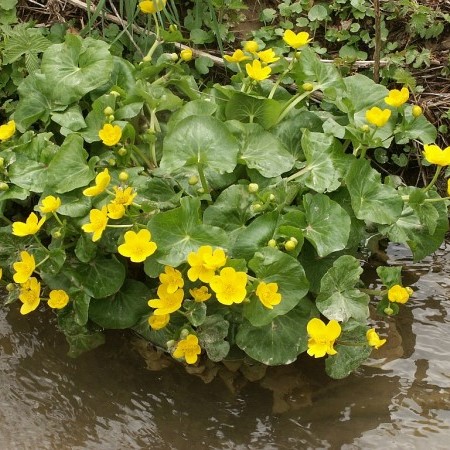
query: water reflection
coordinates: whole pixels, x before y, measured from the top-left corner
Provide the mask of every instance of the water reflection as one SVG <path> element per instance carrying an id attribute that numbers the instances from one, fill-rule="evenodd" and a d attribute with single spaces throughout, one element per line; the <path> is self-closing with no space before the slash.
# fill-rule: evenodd
<path id="1" fill-rule="evenodd" d="M 159 371 L 148 371 L 139 352 L 129 350 L 130 336 L 118 332 L 107 335 L 107 344 L 75 360 L 66 358 L 66 345 L 61 335 L 56 334 L 53 316 L 47 312 L 21 317 L 15 306 L 0 309 L 0 448 L 9 449 L 181 449 L 220 449 L 387 448 L 446 448 L 450 426 L 450 338 L 449 310 L 450 270 L 448 249 L 442 248 L 434 257 L 411 265 L 408 252 L 400 247 L 390 247 L 389 264 L 409 264 L 403 279 L 417 291 L 400 316 L 381 332 L 389 336 L 389 346 L 382 347 L 364 367 L 347 379 L 334 381 L 323 375 L 322 361 L 302 358 L 298 364 L 283 368 L 271 368 L 260 382 L 249 383 L 225 370 L 209 384 L 175 366 Z M 236 388 L 234 393 L 227 386 Z"/>

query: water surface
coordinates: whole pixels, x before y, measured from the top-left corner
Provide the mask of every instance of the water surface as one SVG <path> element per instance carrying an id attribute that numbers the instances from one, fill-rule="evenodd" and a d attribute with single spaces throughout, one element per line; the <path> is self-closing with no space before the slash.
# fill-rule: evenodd
<path id="1" fill-rule="evenodd" d="M 408 250 L 393 245 L 389 250 L 389 265 L 407 265 L 403 274 L 404 284 L 412 286 L 416 292 L 398 317 L 385 324 L 376 322 L 382 335 L 388 337 L 389 343 L 373 353 L 373 358 L 356 373 L 343 380 L 330 380 L 323 373 L 322 362 L 304 358 L 291 366 L 270 369 L 261 381 L 248 382 L 242 374 L 222 368 L 209 384 L 175 365 L 159 371 L 147 370 L 141 347 L 128 333 L 109 333 L 105 345 L 74 360 L 66 356 L 67 347 L 64 337 L 55 331 L 55 322 L 51 313 L 45 311 L 25 316 L 18 314 L 18 304 L 0 308 L 0 449 L 90 449 L 196 449 L 293 449 L 316 448 L 371 449 L 388 448 L 447 449 L 450 435 L 450 248 L 443 247 L 434 255 L 419 263 L 411 264 Z M 251 376 L 258 378 L 257 366 Z"/>

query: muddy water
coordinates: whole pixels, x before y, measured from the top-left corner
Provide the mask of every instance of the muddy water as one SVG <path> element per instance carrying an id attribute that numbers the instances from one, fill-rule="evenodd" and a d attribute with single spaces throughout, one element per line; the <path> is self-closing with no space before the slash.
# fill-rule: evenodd
<path id="1" fill-rule="evenodd" d="M 403 280 L 416 290 L 414 297 L 398 317 L 380 330 L 390 343 L 373 354 L 373 358 L 355 374 L 345 380 L 333 381 L 323 376 L 322 362 L 305 359 L 292 366 L 270 370 L 261 381 L 250 383 L 236 371 L 222 369 L 209 384 L 175 366 L 157 371 L 146 370 L 141 347 L 129 344 L 135 341 L 128 334 L 110 333 L 106 345 L 75 360 L 67 359 L 65 339 L 56 332 L 52 316 L 43 312 L 25 317 L 19 316 L 17 305 L 0 309 L 0 449 L 11 449 L 163 449 L 287 449 L 322 448 L 365 449 L 394 448 L 449 449 L 450 430 L 450 248 L 443 247 L 437 254 L 418 264 L 411 264 L 407 250 L 393 246 L 389 251 L 389 264 L 408 264 Z M 149 361 L 153 367 L 162 361 Z M 252 376 L 258 378 L 257 367 Z"/>

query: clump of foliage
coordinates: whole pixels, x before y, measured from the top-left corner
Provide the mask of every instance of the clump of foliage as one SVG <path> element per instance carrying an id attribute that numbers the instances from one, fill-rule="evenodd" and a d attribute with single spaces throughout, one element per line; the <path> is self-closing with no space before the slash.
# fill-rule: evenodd
<path id="1" fill-rule="evenodd" d="M 178 54 L 166 51 L 161 38 L 165 31 L 158 27 L 155 41 L 139 65 L 112 54 L 106 42 L 67 34 L 63 43 L 50 44 L 42 53 L 39 69 L 30 72 L 20 83 L 12 114 L 0 125 L 0 210 L 4 225 L 0 230 L 0 251 L 4 285 L 8 292 L 7 303 L 19 302 L 22 315 L 47 306 L 53 309 L 74 356 L 103 343 L 104 329 L 131 329 L 190 365 L 204 357 L 217 362 L 239 354 L 269 365 L 289 364 L 304 352 L 317 358 L 326 356 L 326 373 L 335 378 L 345 377 L 385 342 L 369 324 L 369 295 L 376 297 L 379 314 L 395 315 L 413 292 L 402 284 L 399 267 L 380 267 L 378 272 L 385 289 L 376 292 L 363 289 L 358 251 L 372 238 L 383 237 L 409 246 L 416 261 L 438 249 L 448 228 L 447 197 L 442 199 L 433 187 L 442 167 L 450 165 L 450 149 L 443 150 L 433 144 L 437 132 L 416 107 L 408 103 L 409 89 L 389 90 L 362 75 L 342 76 L 334 66 L 322 63 L 308 46 L 310 34 L 286 31 L 278 48 L 260 50 L 254 40 L 225 58 L 234 75 L 231 84 L 216 84 L 200 89 L 192 73 L 196 53 L 188 49 Z M 395 177 L 383 177 L 371 165 L 373 150 L 415 140 L 425 143 L 425 158 L 439 167 L 433 180 L 424 188 L 408 186 Z M 294 93 L 281 86 L 292 79 L 298 88 Z"/>

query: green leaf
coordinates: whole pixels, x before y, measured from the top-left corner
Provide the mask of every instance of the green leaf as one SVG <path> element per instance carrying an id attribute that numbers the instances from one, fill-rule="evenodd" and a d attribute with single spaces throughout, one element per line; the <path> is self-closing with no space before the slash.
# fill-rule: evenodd
<path id="1" fill-rule="evenodd" d="M 111 297 L 94 300 L 92 300 L 89 309 L 89 318 L 102 327 L 108 329 L 124 329 L 129 328 L 137 324 L 141 317 L 146 313 L 150 314 L 150 309 L 147 304 L 152 292 L 141 282 L 130 279 L 128 279 L 117 293 Z"/>
<path id="2" fill-rule="evenodd" d="M 339 141 L 332 136 L 326 135 L 322 133 L 312 133 L 305 129 L 301 139 L 301 144 L 306 160 L 305 174 L 299 178 L 308 187 L 317 192 L 322 193 L 326 191 L 330 192 L 340 187 L 340 179 L 341 175 L 337 161 L 340 159 L 346 159 Z"/>
<path id="3" fill-rule="evenodd" d="M 58 210 L 58 214 L 70 217 L 82 217 L 86 216 L 89 212 L 91 208 L 91 199 L 83 195 L 82 195 L 81 191 L 76 190 L 69 193 L 60 194 L 59 196 L 61 200 L 61 205 Z"/>
<path id="4" fill-rule="evenodd" d="M 59 273 L 64 264 L 66 260 L 66 252 L 61 248 L 53 248 L 48 252 L 42 248 L 38 248 L 36 252 L 37 261 L 41 262 L 40 269 L 43 272 L 50 274 L 55 274 Z"/>
<path id="5" fill-rule="evenodd" d="M 254 272 L 258 282 L 273 283 L 278 283 L 278 291 L 282 297 L 281 302 L 272 309 L 267 309 L 255 295 L 252 296 L 251 302 L 244 305 L 243 314 L 246 319 L 254 326 L 260 326 L 268 324 L 276 317 L 287 313 L 291 310 L 304 298 L 308 291 L 309 284 L 302 266 L 296 259 L 274 248 L 266 247 L 257 252 L 253 258 L 248 263 L 249 268 Z"/>
<path id="6" fill-rule="evenodd" d="M 51 114 L 51 119 L 62 127 L 66 128 L 72 131 L 78 131 L 86 126 L 86 122 L 85 122 L 79 105 L 73 105 L 63 112 L 59 113 L 56 112 Z"/>
<path id="7" fill-rule="evenodd" d="M 362 325 L 352 321 L 348 324 L 344 324 L 342 333 L 335 346 L 336 354 L 328 357 L 325 362 L 326 373 L 331 377 L 335 379 L 341 379 L 346 377 L 364 362 L 370 356 L 372 349 L 367 344 L 366 333 L 368 329 L 366 325 Z M 346 345 L 338 343 L 342 340 Z"/>
<path id="8" fill-rule="evenodd" d="M 239 148 L 238 143 L 228 130 L 224 124 L 215 118 L 206 116 L 193 116 L 182 120 L 177 125 L 166 137 L 163 144 L 163 155 L 160 165 L 161 170 L 171 172 L 179 169 L 182 167 L 197 166 L 200 164 L 204 167 L 221 172 L 232 172 L 237 163 L 237 156 Z"/>
<path id="9" fill-rule="evenodd" d="M 401 275 L 402 267 L 400 266 L 390 266 L 392 267 L 384 266 L 378 266 L 376 271 L 380 278 L 383 285 L 389 289 L 395 285 L 402 285 Z"/>
<path id="10" fill-rule="evenodd" d="M 185 309 L 184 314 L 185 312 L 186 317 L 192 325 L 196 327 L 200 325 L 205 321 L 207 308 L 203 302 L 197 302 L 193 300 L 185 300 L 183 304 Z"/>
<path id="11" fill-rule="evenodd" d="M 108 82 L 114 65 L 112 56 L 109 52 L 109 46 L 106 42 L 89 38 L 82 39 L 78 36 L 71 34 L 67 34 L 65 43 L 51 45 L 45 52 L 42 57 L 41 70 L 45 77 L 47 85 L 51 88 L 51 97 L 57 104 L 68 105 L 79 100 L 86 94 Z"/>
<path id="12" fill-rule="evenodd" d="M 322 257 L 345 248 L 349 239 L 351 220 L 346 211 L 337 203 L 329 199 L 329 197 L 323 194 L 306 194 L 303 198 L 303 204 L 305 211 L 304 222 L 298 225 L 302 228 L 306 239 L 310 241 L 316 250 L 318 255 Z"/>
<path id="13" fill-rule="evenodd" d="M 424 223 L 417 211 L 406 204 L 401 215 L 396 221 L 389 226 L 379 227 L 379 231 L 388 236 L 390 240 L 394 242 L 407 244 L 410 248 L 413 254 L 414 261 L 418 261 L 429 255 L 438 249 L 444 240 L 449 227 L 447 207 L 442 201 L 427 204 L 432 206 L 438 214 L 438 218 L 433 226 L 434 231 L 430 233 L 430 223 Z M 439 194 L 434 191 L 427 191 L 428 198 L 435 199 L 440 199 Z M 402 189 L 402 193 L 408 193 L 410 188 Z M 433 213 L 428 219 L 432 219 L 435 214 Z M 426 208 L 421 212 L 426 214 Z"/>
<path id="14" fill-rule="evenodd" d="M 292 169 L 295 161 L 293 157 L 274 135 L 266 131 L 259 125 L 255 123 L 243 125 L 244 134 L 241 138 L 242 145 L 239 157 L 240 162 L 244 162 L 248 168 L 255 169 L 263 176 L 267 178 L 274 178 Z"/>
<path id="15" fill-rule="evenodd" d="M 75 249 L 75 255 L 81 262 L 86 263 L 90 262 L 95 256 L 97 251 L 97 246 L 87 234 L 83 232 L 78 239 Z"/>
<path id="16" fill-rule="evenodd" d="M 247 260 L 251 259 L 260 248 L 267 246 L 268 241 L 273 238 L 275 232 L 278 224 L 279 214 L 276 210 L 262 215 L 253 220 L 250 225 L 238 233 L 232 252 L 232 258 L 243 258 Z"/>
<path id="17" fill-rule="evenodd" d="M 200 56 L 196 58 L 195 59 L 194 63 L 195 67 L 200 74 L 205 75 L 209 73 L 209 69 L 214 66 L 214 63 L 211 58 L 204 56 Z"/>
<path id="18" fill-rule="evenodd" d="M 424 144 L 431 144 L 435 142 L 437 137 L 437 129 L 428 121 L 424 115 L 415 118 L 412 114 L 412 107 L 406 107 L 404 114 L 405 118 L 404 122 L 400 125 L 399 130 L 396 130 L 395 137 L 395 142 L 398 144 L 405 144 L 414 140 L 419 140 Z"/>
<path id="19" fill-rule="evenodd" d="M 403 205 L 403 201 L 395 189 L 389 186 L 381 184 L 381 177 L 379 173 L 370 167 L 369 161 L 364 159 L 360 160 L 354 160 L 350 167 L 346 178 L 347 188 L 351 197 L 351 203 L 357 219 L 366 220 L 380 224 L 392 224 L 400 217 Z"/>
<path id="20" fill-rule="evenodd" d="M 193 116 L 212 116 L 217 109 L 217 105 L 210 101 L 199 99 L 187 103 L 177 111 L 172 114 L 169 120 L 168 125 L 169 131 L 175 128 L 179 122 L 186 118 Z"/>
<path id="21" fill-rule="evenodd" d="M 311 21 L 321 21 L 325 20 L 328 16 L 328 13 L 326 8 L 322 4 L 318 4 L 313 6 L 312 7 L 308 12 L 308 19 Z"/>
<path id="22" fill-rule="evenodd" d="M 72 134 L 67 136 L 60 148 L 59 152 L 55 156 L 48 166 L 47 173 L 47 189 L 51 190 L 56 193 L 66 193 L 78 188 L 87 186 L 91 180 L 95 177 L 95 172 L 92 167 L 98 160 L 91 159 L 89 166 L 86 161 L 88 156 L 83 147 L 83 140 L 80 135 Z"/>
<path id="23" fill-rule="evenodd" d="M 244 227 L 248 220 L 252 218 L 255 214 L 250 207 L 255 198 L 254 194 L 250 194 L 247 185 L 233 185 L 222 191 L 213 205 L 208 206 L 203 215 L 203 223 L 219 227 L 229 232 Z"/>
<path id="24" fill-rule="evenodd" d="M 91 298 L 83 291 L 78 290 L 74 292 L 70 292 L 70 298 L 73 302 L 74 316 L 75 321 L 77 324 L 82 326 L 86 324 L 88 320 L 88 316 L 89 306 Z"/>
<path id="25" fill-rule="evenodd" d="M 225 112 L 227 120 L 237 120 L 241 122 L 255 122 L 260 124 L 264 129 L 268 129 L 275 125 L 283 108 L 283 105 L 274 99 L 269 99 L 262 97 L 258 97 L 240 92 L 234 92 L 226 104 Z"/>
<path id="26" fill-rule="evenodd" d="M 370 299 L 368 295 L 355 288 L 360 281 L 360 276 L 363 271 L 357 259 L 349 255 L 344 255 L 339 258 L 333 263 L 333 267 L 329 269 L 322 279 L 320 292 L 316 299 L 316 306 L 323 315 L 330 320 L 334 319 L 340 322 L 347 322 L 351 317 L 360 322 L 365 322 L 369 315 L 368 303 Z"/>
<path id="27" fill-rule="evenodd" d="M 217 227 L 203 224 L 200 218 L 200 200 L 197 198 L 191 198 L 185 197 L 180 200 L 181 207 L 157 214 L 149 221 L 148 226 L 152 234 L 152 238 L 156 243 L 158 247 L 156 258 L 159 263 L 176 267 L 186 261 L 187 256 L 190 252 L 195 251 L 202 245 L 207 245 L 216 246 L 227 249 L 228 243 L 228 237 L 225 231 Z"/>
<path id="28" fill-rule="evenodd" d="M 42 52 L 48 48 L 51 42 L 43 36 L 39 30 L 31 28 L 27 28 L 27 29 L 16 27 L 12 33 L 10 38 L 6 39 L 3 52 L 3 57 L 4 59 L 3 64 L 10 64 L 16 61 L 23 56 L 27 57 Z M 0 8 L 5 9 L 3 5 L 4 1 L 2 1 Z"/>
<path id="29" fill-rule="evenodd" d="M 222 315 L 211 315 L 206 317 L 205 321 L 203 323 L 197 330 L 197 335 L 201 347 L 205 349 L 210 360 L 216 362 L 220 361 L 226 357 L 229 351 L 230 347 L 229 343 L 224 340 L 228 334 L 229 322 L 223 319 Z"/>
<path id="30" fill-rule="evenodd" d="M 258 327 L 254 327 L 250 322 L 246 321 L 239 327 L 236 337 L 236 344 L 248 355 L 252 358 L 266 365 L 273 365 L 289 364 L 296 360 L 297 356 L 307 349 L 307 342 L 308 338 L 306 330 L 306 325 L 311 318 L 317 315 L 317 310 L 312 302 L 304 298 L 297 306 L 286 314 L 277 317 L 271 322 L 266 325 Z"/>
<path id="31" fill-rule="evenodd" d="M 104 257 L 98 257 L 87 264 L 73 262 L 69 269 L 65 271 L 66 275 L 75 281 L 77 286 L 81 287 L 88 295 L 96 299 L 106 297 L 116 293 L 121 287 L 125 279 L 125 267 L 117 260 Z"/>

